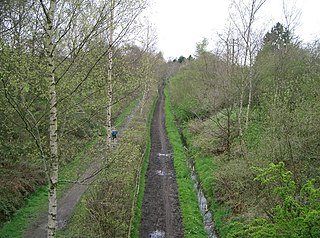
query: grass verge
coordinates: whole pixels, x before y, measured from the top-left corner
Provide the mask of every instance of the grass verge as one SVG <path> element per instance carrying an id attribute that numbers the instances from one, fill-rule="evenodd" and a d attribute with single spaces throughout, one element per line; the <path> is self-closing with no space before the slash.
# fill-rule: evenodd
<path id="1" fill-rule="evenodd" d="M 214 224 L 216 232 L 219 234 L 219 237 L 225 237 L 228 232 L 225 225 L 226 217 L 228 217 L 230 212 L 229 208 L 220 206 L 215 199 L 214 190 L 215 179 L 214 174 L 218 166 L 215 161 L 215 158 L 211 157 L 199 158 L 194 155 L 195 167 L 201 187 L 206 197 L 208 204 L 208 208 L 213 215 Z"/>
<path id="2" fill-rule="evenodd" d="M 166 99 L 165 103 L 166 127 L 168 135 L 169 140 L 173 150 L 174 165 L 175 167 L 177 184 L 178 184 L 179 195 L 179 199 L 183 222 L 184 228 L 184 237 L 189 238 L 195 238 L 208 237 L 204 229 L 203 221 L 201 213 L 198 204 L 196 193 L 193 187 L 193 184 L 191 178 L 191 173 L 187 162 L 187 158 L 180 136 L 179 132 L 175 124 L 174 116 L 172 110 L 168 89 L 166 87 L 165 92 Z"/>
<path id="3" fill-rule="evenodd" d="M 131 102 L 116 119 L 114 123 L 115 127 L 118 128 L 122 126 L 126 119 L 131 113 L 136 106 L 140 99 L 140 97 L 136 98 L 135 100 L 131 101 Z"/>

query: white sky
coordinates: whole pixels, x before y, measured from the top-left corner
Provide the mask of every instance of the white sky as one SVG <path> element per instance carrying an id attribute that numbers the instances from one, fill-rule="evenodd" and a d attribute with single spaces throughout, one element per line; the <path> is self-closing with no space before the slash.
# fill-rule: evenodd
<path id="1" fill-rule="evenodd" d="M 151 20 L 156 28 L 158 42 L 157 46 L 159 51 L 163 51 L 165 59 L 172 58 L 177 58 L 182 55 L 186 57 L 195 53 L 196 42 L 201 42 L 205 36 L 211 43 L 218 33 L 222 33 L 224 28 L 227 24 L 229 0 L 152 0 Z M 300 20 L 295 32 L 302 40 L 307 41 L 320 37 L 320 0 L 284 0 L 289 5 L 288 10 L 295 8 L 301 12 Z M 278 22 L 285 23 L 283 19 L 282 0 L 267 0 L 258 14 L 259 20 L 268 31 Z"/>

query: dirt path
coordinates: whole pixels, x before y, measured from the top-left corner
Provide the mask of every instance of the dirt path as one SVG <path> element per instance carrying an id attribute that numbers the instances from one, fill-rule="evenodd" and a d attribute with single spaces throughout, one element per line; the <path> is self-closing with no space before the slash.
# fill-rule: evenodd
<path id="1" fill-rule="evenodd" d="M 95 176 L 91 176 L 102 166 L 102 159 L 95 159 L 88 169 L 84 173 L 79 180 L 82 183 L 75 183 L 66 193 L 62 198 L 58 200 L 58 213 L 57 217 L 58 223 L 58 229 L 63 228 L 67 223 L 72 214 L 74 208 L 79 201 L 82 195 L 86 190 L 91 182 L 95 179 Z M 47 236 L 47 213 L 44 213 L 36 223 L 32 224 L 24 235 L 25 238 L 42 238 Z"/>
<path id="2" fill-rule="evenodd" d="M 183 237 L 183 228 L 180 210 L 173 160 L 171 154 L 171 149 L 167 137 L 165 127 L 164 100 L 163 90 L 161 90 L 160 97 L 157 103 L 152 122 L 152 130 L 151 141 L 152 145 L 151 150 L 151 155 L 146 176 L 146 180 L 145 191 L 142 208 L 142 218 L 140 230 L 140 237 L 145 238 L 149 237 L 154 238 L 176 238 Z"/>

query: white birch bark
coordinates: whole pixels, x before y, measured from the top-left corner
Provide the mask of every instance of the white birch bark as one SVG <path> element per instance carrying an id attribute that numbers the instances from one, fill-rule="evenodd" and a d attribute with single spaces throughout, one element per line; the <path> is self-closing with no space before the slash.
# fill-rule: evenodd
<path id="1" fill-rule="evenodd" d="M 113 92 L 113 82 L 112 78 L 113 58 L 113 43 L 114 25 L 113 20 L 114 22 L 114 12 L 115 2 L 116 1 L 112 0 L 110 2 L 110 8 L 109 29 L 109 45 L 108 60 L 107 81 L 108 88 L 107 91 L 108 98 L 107 113 L 106 123 L 107 127 L 107 148 L 110 148 L 112 140 L 111 136 L 112 124 L 112 120 L 111 122 L 112 116 L 112 112 Z"/>
<path id="2" fill-rule="evenodd" d="M 249 125 L 249 119 L 251 106 L 252 96 L 253 67 L 254 46 L 252 38 L 253 28 L 253 24 L 255 20 L 255 17 L 258 11 L 263 5 L 267 0 L 250 0 L 248 5 L 243 5 L 243 2 L 239 1 L 238 3 L 234 0 L 233 3 L 237 10 L 240 18 L 242 22 L 238 25 L 236 19 L 232 19 L 233 22 L 240 35 L 241 39 L 244 43 L 244 47 L 243 63 L 244 71 L 241 77 L 241 87 L 239 107 L 238 123 L 239 125 L 239 134 L 241 141 L 243 149 L 245 149 L 244 142 L 243 133 L 248 129 Z M 248 84 L 248 105 L 247 103 L 245 122 L 244 129 L 242 126 L 242 119 L 244 111 L 243 104 L 245 88 Z M 245 67 L 249 67 L 249 74 L 246 73 Z"/>
<path id="3" fill-rule="evenodd" d="M 58 143 L 57 136 L 58 138 L 57 127 L 57 109 L 56 86 L 54 70 L 54 58 L 53 31 L 53 25 L 55 14 L 56 0 L 50 0 L 49 9 L 46 9 L 45 4 L 41 0 L 42 7 L 45 13 L 46 18 L 45 31 L 45 40 L 44 44 L 46 55 L 47 65 L 47 69 L 46 79 L 49 85 L 49 103 L 50 107 L 49 130 L 49 134 L 50 154 L 48 166 L 48 201 L 49 205 L 48 210 L 48 224 L 47 237 L 52 238 L 56 236 L 57 220 L 57 193 L 58 171 Z"/>

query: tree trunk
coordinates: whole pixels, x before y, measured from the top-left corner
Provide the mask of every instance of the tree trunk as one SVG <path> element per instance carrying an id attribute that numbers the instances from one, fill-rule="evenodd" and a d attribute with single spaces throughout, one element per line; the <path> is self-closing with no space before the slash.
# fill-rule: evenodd
<path id="1" fill-rule="evenodd" d="M 108 88 L 107 93 L 108 97 L 107 118 L 106 117 L 107 123 L 106 121 L 107 141 L 107 148 L 110 148 L 112 140 L 111 136 L 112 124 L 112 120 L 111 122 L 112 116 L 112 112 L 113 92 L 112 71 L 113 65 L 113 43 L 114 23 L 113 25 L 114 17 L 114 10 L 115 4 L 114 0 L 111 0 L 110 5 L 110 9 L 109 30 L 109 46 L 108 61 L 107 82 Z"/>
<path id="2" fill-rule="evenodd" d="M 231 156 L 231 138 L 232 140 L 231 133 L 231 122 L 232 108 L 228 108 L 227 111 L 227 152 L 229 159 Z"/>
<path id="3" fill-rule="evenodd" d="M 240 91 L 239 108 L 238 119 L 239 133 L 240 141 L 241 153 L 244 154 L 244 147 L 245 145 L 243 135 L 242 121 L 243 105 L 244 91 L 243 87 L 244 89 L 243 83 L 242 83 Z"/>
<path id="4" fill-rule="evenodd" d="M 50 0 L 49 10 L 47 8 L 41 0 L 42 7 L 45 13 L 46 19 L 45 36 L 45 40 L 44 44 L 46 55 L 47 64 L 46 73 L 46 79 L 49 85 L 49 107 L 50 105 L 49 132 L 50 156 L 48 166 L 48 201 L 49 205 L 48 212 L 48 229 L 47 236 L 51 238 L 55 237 L 56 233 L 57 223 L 57 196 L 58 168 L 58 143 L 57 136 L 58 138 L 57 129 L 57 107 L 56 88 L 56 84 L 54 70 L 54 63 L 53 26 L 54 18 L 55 14 L 56 0 Z"/>
<path id="5" fill-rule="evenodd" d="M 250 67 L 249 71 L 250 69 L 249 76 L 249 85 L 248 100 L 246 116 L 245 132 L 246 130 L 247 132 L 249 125 L 249 115 L 252 99 L 252 89 L 253 73 L 253 67 L 251 62 L 252 62 L 250 59 Z"/>

